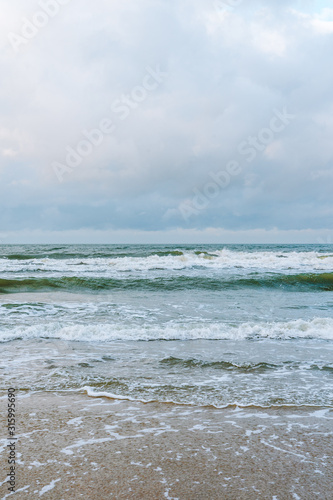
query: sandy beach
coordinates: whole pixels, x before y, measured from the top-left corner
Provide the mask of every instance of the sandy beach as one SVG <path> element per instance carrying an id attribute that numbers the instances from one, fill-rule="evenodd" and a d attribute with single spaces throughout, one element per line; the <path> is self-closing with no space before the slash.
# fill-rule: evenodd
<path id="1" fill-rule="evenodd" d="M 126 499 L 259 499 L 330 499 L 333 474 L 332 410 L 312 407 L 268 409 L 234 407 L 222 409 L 155 403 L 144 404 L 136 402 L 89 397 L 85 394 L 69 393 L 21 393 L 17 400 L 17 431 L 16 498 L 35 498 L 65 500 L 83 497 L 91 499 L 109 498 Z M 1 458 L 4 471 L 7 459 L 7 438 L 1 440 Z M 1 396 L 2 429 L 5 429 L 5 416 L 6 395 Z M 7 483 L 1 482 L 1 498 L 8 498 Z"/>

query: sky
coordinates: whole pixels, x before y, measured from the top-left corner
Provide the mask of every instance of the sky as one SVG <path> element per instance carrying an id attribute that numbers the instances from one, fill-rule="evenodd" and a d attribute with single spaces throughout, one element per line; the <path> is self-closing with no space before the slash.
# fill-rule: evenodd
<path id="1" fill-rule="evenodd" d="M 333 243 L 333 63 L 333 0 L 167 0 L 39 0 L 0 0 L 0 243 L 309 243 Z"/>

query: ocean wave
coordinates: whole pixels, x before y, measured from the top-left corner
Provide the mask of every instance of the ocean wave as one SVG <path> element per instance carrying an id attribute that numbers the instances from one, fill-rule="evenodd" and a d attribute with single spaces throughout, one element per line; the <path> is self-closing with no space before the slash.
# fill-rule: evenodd
<path id="1" fill-rule="evenodd" d="M 165 366 L 169 367 L 180 366 L 183 368 L 211 368 L 219 370 L 236 371 L 240 373 L 261 373 L 279 368 L 281 366 L 274 364 L 262 362 L 258 363 L 250 363 L 238 364 L 227 361 L 213 361 L 209 362 L 191 358 L 187 359 L 178 358 L 171 356 L 160 361 L 161 366 Z"/>
<path id="2" fill-rule="evenodd" d="M 329 372 L 333 373 L 333 365 L 331 364 L 327 365 L 323 363 L 312 364 L 293 361 L 284 361 L 278 364 L 273 363 L 261 362 L 257 363 L 253 362 L 245 363 L 235 363 L 228 361 L 205 361 L 194 358 L 185 359 L 171 356 L 161 360 L 159 364 L 163 367 L 177 367 L 193 369 L 210 369 L 226 371 L 230 371 L 238 373 L 248 373 L 259 374 L 272 371 L 273 370 L 282 370 L 287 369 L 288 371 L 293 370 L 316 370 Z"/>
<path id="3" fill-rule="evenodd" d="M 5 278 L 0 279 L 0 293 L 12 293 L 16 292 L 41 291 L 51 289 L 92 291 L 141 289 L 146 290 L 191 290 L 195 289 L 216 290 L 246 288 L 290 288 L 302 290 L 307 289 L 333 291 L 333 273 L 305 274 L 265 274 L 253 273 L 249 275 L 224 277 L 194 276 L 174 276 L 142 278 L 134 277 L 113 278 L 96 276 L 83 276 L 35 277 L 11 279 Z"/>
<path id="4" fill-rule="evenodd" d="M 251 340 L 274 339 L 278 340 L 301 339 L 310 339 L 333 340 L 333 318 L 315 318 L 308 321 L 300 319 L 286 322 L 274 322 L 244 323 L 237 325 L 225 323 L 189 323 L 158 325 L 137 326 L 112 323 L 94 324 L 81 324 L 54 322 L 25 326 L 4 327 L 0 328 L 0 341 L 6 342 L 18 339 L 49 338 L 60 339 L 68 341 L 99 342 L 118 341 L 195 340 L 199 339 L 214 340 L 242 340 L 247 339 Z"/>
<path id="5" fill-rule="evenodd" d="M 171 270 L 176 270 L 196 268 L 217 269 L 250 269 L 273 270 L 295 270 L 307 272 L 312 271 L 330 271 L 333 267 L 333 254 L 313 251 L 288 251 L 237 251 L 226 249 L 208 251 L 204 250 L 191 250 L 171 249 L 169 250 L 156 250 L 146 255 L 129 255 L 124 252 L 116 254 L 94 253 L 90 256 L 85 253 L 53 253 L 31 254 L 27 253 L 2 255 L 0 259 L 0 271 L 5 272 L 20 272 L 41 270 L 59 272 L 67 272 L 79 265 L 84 266 L 86 271 L 92 271 L 107 272 L 111 269 L 118 272 L 135 271 L 148 271 L 156 269 Z"/>

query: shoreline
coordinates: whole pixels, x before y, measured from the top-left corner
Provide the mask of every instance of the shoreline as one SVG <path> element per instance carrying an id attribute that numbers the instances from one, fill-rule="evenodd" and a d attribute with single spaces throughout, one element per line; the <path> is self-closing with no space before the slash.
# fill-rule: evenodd
<path id="1" fill-rule="evenodd" d="M 322 408 L 215 408 L 182 406 L 156 402 L 146 403 L 89 396 L 76 393 L 44 393 L 19 394 L 17 398 L 17 431 L 16 498 L 68 499 L 84 497 L 94 500 L 98 498 L 135 499 L 244 499 L 273 498 L 277 500 L 290 499 L 329 499 L 333 473 L 332 409 Z M 7 460 L 5 411 L 7 403 L 5 398 L 1 398 L 1 459 L 4 468 Z M 2 478 L 0 485 L 1 498 L 7 498 L 7 484 Z"/>

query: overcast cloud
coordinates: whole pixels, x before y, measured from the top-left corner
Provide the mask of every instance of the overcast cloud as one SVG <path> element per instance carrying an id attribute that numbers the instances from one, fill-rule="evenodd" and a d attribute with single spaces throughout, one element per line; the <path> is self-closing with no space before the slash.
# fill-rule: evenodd
<path id="1" fill-rule="evenodd" d="M 4 241 L 139 241 L 277 241 L 316 241 L 319 237 L 325 239 L 332 226 L 333 146 L 333 1 L 139 0 L 110 1 L 66 0 L 2 0 L 0 8 L 0 113 L 0 238 Z M 212 175 L 223 176 L 231 162 L 237 166 L 226 181 L 212 187 Z"/>

